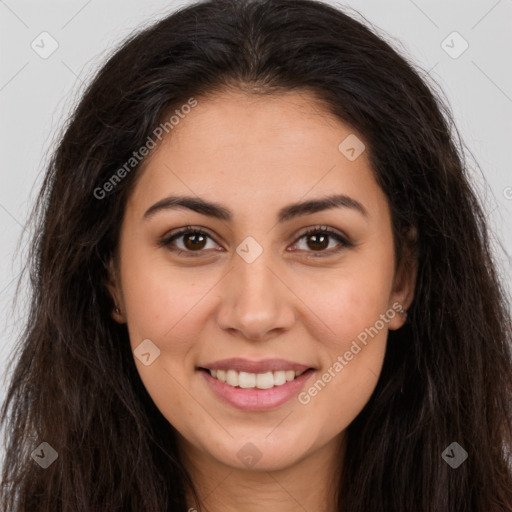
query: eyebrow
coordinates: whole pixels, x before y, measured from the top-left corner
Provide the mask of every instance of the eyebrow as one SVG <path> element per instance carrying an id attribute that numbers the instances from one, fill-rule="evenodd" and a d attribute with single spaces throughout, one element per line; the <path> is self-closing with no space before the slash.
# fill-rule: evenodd
<path id="1" fill-rule="evenodd" d="M 330 209 L 339 208 L 347 208 L 358 212 L 365 217 L 369 217 L 368 212 L 360 202 L 346 195 L 340 194 L 291 204 L 286 206 L 279 210 L 277 218 L 279 223 L 283 223 L 298 217 Z M 226 221 L 231 221 L 234 216 L 232 211 L 218 203 L 207 201 L 198 197 L 186 196 L 170 196 L 160 200 L 149 208 L 143 215 L 143 219 L 146 220 L 153 216 L 158 212 L 166 210 L 179 209 L 188 209 L 204 215 Z"/>

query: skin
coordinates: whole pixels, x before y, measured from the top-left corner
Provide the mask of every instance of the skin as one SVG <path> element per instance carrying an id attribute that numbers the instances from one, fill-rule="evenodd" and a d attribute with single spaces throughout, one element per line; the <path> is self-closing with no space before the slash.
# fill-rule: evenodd
<path id="1" fill-rule="evenodd" d="M 399 329 L 406 319 L 397 313 L 328 384 L 304 406 L 296 398 L 267 411 L 242 411 L 218 399 L 196 368 L 200 364 L 238 356 L 257 361 L 269 358 L 281 358 L 317 368 L 303 388 L 307 390 L 350 348 L 352 341 L 398 302 L 406 310 L 412 300 L 415 274 L 414 262 L 396 271 L 390 211 L 387 198 L 374 179 L 366 150 L 352 162 L 337 147 L 354 130 L 330 114 L 308 93 L 288 93 L 261 98 L 228 91 L 202 100 L 150 154 L 126 206 L 117 257 L 112 263 L 112 277 L 109 289 L 121 312 L 112 314 L 117 322 L 127 322 L 132 349 L 148 338 L 162 351 L 149 367 L 134 359 L 143 382 L 158 408 L 179 433 L 179 444 L 184 462 L 209 510 L 216 511 L 327 511 L 336 509 L 334 487 L 343 459 L 346 429 L 371 397 L 381 371 L 389 329 Z M 166 209 L 144 220 L 143 215 L 153 204 L 170 195 L 192 195 L 221 204 L 233 212 L 232 221 L 219 220 L 187 209 Z M 368 215 L 351 208 L 333 208 L 277 223 L 277 211 L 292 203 L 327 196 L 337 192 L 361 202 Z M 174 241 L 174 246 L 189 253 L 178 255 L 157 243 L 166 235 L 188 225 L 202 228 L 210 235 L 197 250 L 184 235 Z M 346 236 L 354 246 L 345 248 L 333 237 L 322 245 L 312 236 L 302 237 L 306 229 L 320 225 Z M 248 235 L 255 239 L 264 252 L 249 264 L 235 250 Z M 262 457 L 250 468 L 236 456 L 249 441 L 257 447 Z"/>

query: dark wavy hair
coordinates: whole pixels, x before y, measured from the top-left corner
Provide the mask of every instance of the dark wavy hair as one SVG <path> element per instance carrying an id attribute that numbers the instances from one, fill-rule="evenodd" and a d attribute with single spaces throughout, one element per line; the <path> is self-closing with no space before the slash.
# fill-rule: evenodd
<path id="1" fill-rule="evenodd" d="M 375 178 L 387 196 L 391 208 L 398 263 L 402 260 L 408 229 L 416 228 L 418 268 L 415 297 L 404 328 L 390 333 L 383 369 L 369 402 L 348 428 L 347 449 L 338 486 L 338 510 L 346 512 L 511 512 L 512 373 L 510 305 L 489 249 L 490 236 L 481 204 L 471 184 L 463 146 L 448 109 L 428 79 L 371 28 L 336 8 L 314 0 L 209 0 L 184 7 L 127 39 L 111 56 L 86 89 L 65 128 L 49 165 L 32 217 L 33 235 L 28 264 L 32 292 L 29 312 L 1 416 L 7 442 L 1 494 L 2 509 L 16 512 L 185 511 L 187 492 L 197 493 L 178 453 L 177 432 L 154 405 L 136 370 L 126 328 L 111 319 L 113 301 L 107 290 L 108 263 L 116 250 L 126 201 L 140 171 L 140 163 L 101 200 L 94 193 L 142 146 L 160 123 L 191 97 L 200 100 L 220 92 L 239 91 L 260 96 L 289 91 L 307 91 L 322 101 L 326 109 L 363 135 Z M 33 461 L 30 453 L 44 440 L 58 452 L 58 458 L 45 470 Z M 454 441 L 467 451 L 468 459 L 455 470 L 444 461 L 441 453 Z"/>

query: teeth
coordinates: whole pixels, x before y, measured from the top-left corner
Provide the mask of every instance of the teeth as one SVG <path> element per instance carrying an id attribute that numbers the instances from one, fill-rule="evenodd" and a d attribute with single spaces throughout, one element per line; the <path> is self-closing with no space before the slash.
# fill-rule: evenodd
<path id="1" fill-rule="evenodd" d="M 238 372 L 234 370 L 227 370 L 226 375 L 226 383 L 234 387 L 238 386 L 239 384 L 239 372 Z"/>
<path id="2" fill-rule="evenodd" d="M 286 383 L 287 381 L 286 376 L 286 372 L 284 371 L 277 371 L 273 373 L 274 386 L 279 386 Z"/>
<path id="3" fill-rule="evenodd" d="M 259 389 L 268 389 L 273 387 L 274 385 L 274 379 L 273 372 L 266 372 L 268 373 L 258 374 L 256 376 L 256 387 Z"/>
<path id="4" fill-rule="evenodd" d="M 246 372 L 239 372 L 230 368 L 229 370 L 209 370 L 211 376 L 234 387 L 238 387 L 248 389 L 254 388 L 261 389 L 269 389 L 275 386 L 280 386 L 293 380 L 305 372 L 301 371 L 296 372 L 292 370 L 286 371 L 278 371 L 255 374 Z"/>
<path id="5" fill-rule="evenodd" d="M 254 388 L 256 385 L 256 375 L 251 373 L 244 372 L 240 372 L 238 381 L 239 383 L 239 387 L 244 388 Z M 235 370 L 231 370 L 229 371 L 233 371 Z"/>

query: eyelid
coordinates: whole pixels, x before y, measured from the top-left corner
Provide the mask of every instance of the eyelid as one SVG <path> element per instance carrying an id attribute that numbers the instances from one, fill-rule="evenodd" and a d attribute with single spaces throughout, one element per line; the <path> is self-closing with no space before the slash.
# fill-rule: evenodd
<path id="1" fill-rule="evenodd" d="M 349 237 L 339 230 L 325 225 L 316 225 L 303 230 L 298 235 L 294 235 L 294 240 L 293 244 L 295 244 L 300 240 L 308 235 L 317 233 L 326 234 L 330 238 L 335 238 L 338 242 L 338 247 L 333 249 L 318 251 L 306 251 L 306 256 L 322 257 L 326 257 L 338 254 L 340 252 L 344 249 L 355 247 L 355 244 L 351 242 Z"/>
<path id="2" fill-rule="evenodd" d="M 188 225 L 184 227 L 174 230 L 167 234 L 162 237 L 158 242 L 159 245 L 163 247 L 170 247 L 172 241 L 181 237 L 188 233 L 192 232 L 198 234 L 204 235 L 211 239 L 218 245 L 219 245 L 214 236 L 205 228 L 191 225 Z M 177 248 L 171 250 L 179 254 L 186 253 L 194 256 L 194 252 L 198 255 L 206 251 L 203 250 L 195 251 L 184 250 Z"/>
<path id="3" fill-rule="evenodd" d="M 335 235 L 341 239 L 348 244 L 350 244 L 349 237 L 341 231 L 335 228 L 325 225 L 314 225 L 314 226 L 306 228 L 302 232 L 302 230 L 297 234 L 294 235 L 294 239 L 297 240 L 309 234 L 314 233 L 320 232 L 322 233 L 326 233 L 330 235 Z"/>
<path id="4" fill-rule="evenodd" d="M 294 235 L 292 244 L 296 243 L 301 239 L 310 234 L 317 233 L 325 233 L 328 237 L 335 238 L 338 242 L 340 246 L 335 249 L 326 250 L 320 251 L 305 251 L 316 256 L 327 256 L 336 254 L 346 248 L 354 247 L 348 236 L 335 228 L 324 225 L 316 225 L 307 228 Z M 198 234 L 204 235 L 212 240 L 218 245 L 213 235 L 206 228 L 189 225 L 173 231 L 161 238 L 158 243 L 163 247 L 170 247 L 172 241 L 181 237 L 188 233 L 192 232 Z M 177 248 L 171 249 L 172 252 L 179 254 L 185 253 L 193 257 L 201 255 L 206 252 L 204 249 L 196 251 L 185 250 Z"/>

